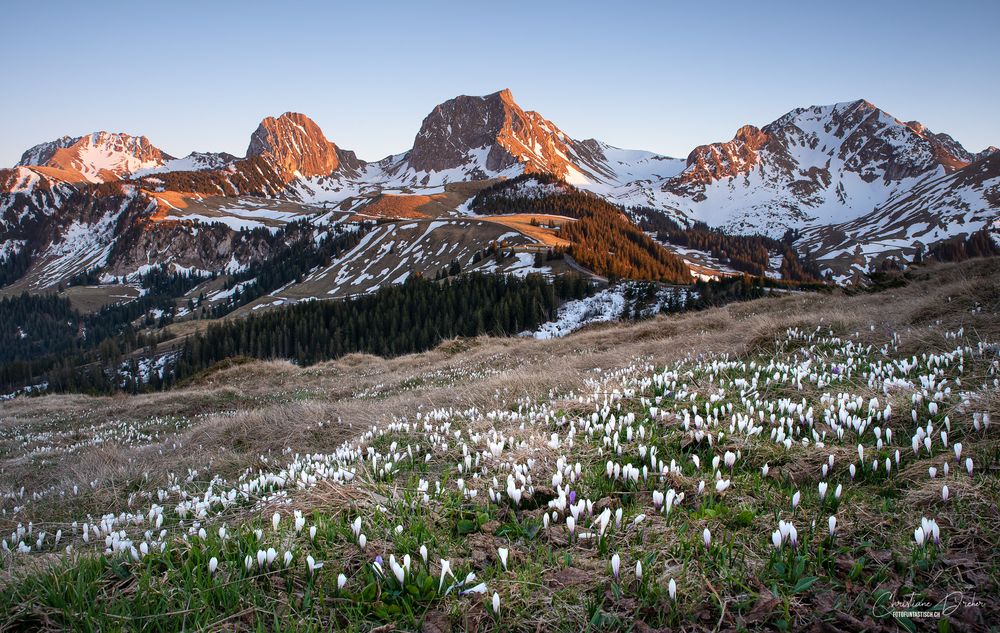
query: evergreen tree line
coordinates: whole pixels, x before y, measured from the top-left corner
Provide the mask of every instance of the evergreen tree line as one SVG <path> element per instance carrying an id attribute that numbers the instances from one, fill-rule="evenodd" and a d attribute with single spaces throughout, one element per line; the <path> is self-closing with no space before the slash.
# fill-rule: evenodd
<path id="1" fill-rule="evenodd" d="M 690 285 L 670 287 L 665 297 L 661 297 L 662 285 L 650 282 L 636 282 L 625 287 L 626 310 L 622 318 L 637 321 L 656 313 L 648 309 L 658 302 L 660 314 L 672 314 L 723 306 L 733 302 L 753 300 L 767 295 L 766 287 L 775 286 L 774 280 L 746 275 L 739 275 L 715 280 L 699 280 Z M 783 287 L 779 281 L 776 287 Z"/>
<path id="2" fill-rule="evenodd" d="M 64 284 L 60 283 L 60 288 L 61 290 L 63 285 L 71 287 L 75 286 L 92 285 L 96 285 L 100 283 L 100 269 L 96 267 L 94 268 L 88 269 L 74 275 L 67 279 Z"/>
<path id="3" fill-rule="evenodd" d="M 167 339 L 166 334 L 148 335 L 139 332 L 133 321 L 154 309 L 167 310 L 173 308 L 173 299 L 159 295 L 147 295 L 125 304 L 110 305 L 93 314 L 82 314 L 72 307 L 68 299 L 53 294 L 37 295 L 23 294 L 0 299 L 0 392 L 8 393 L 33 384 L 48 382 L 50 390 L 61 391 L 107 392 L 115 388 L 101 369 L 113 366 L 128 353 L 145 348 L 152 351 L 157 344 Z"/>
<path id="4" fill-rule="evenodd" d="M 763 277 L 769 268 L 771 253 L 782 253 L 782 262 L 779 268 L 782 278 L 790 281 L 809 282 L 821 281 L 822 277 L 818 266 L 809 251 L 803 257 L 791 246 L 799 234 L 791 230 L 780 240 L 761 235 L 730 235 L 717 228 L 712 228 L 702 222 L 696 222 L 690 227 L 684 227 L 658 210 L 645 207 L 633 207 L 628 211 L 642 229 L 656 234 L 658 241 L 708 252 L 721 262 L 740 272 Z"/>
<path id="5" fill-rule="evenodd" d="M 148 270 L 138 278 L 146 293 L 131 301 L 104 306 L 95 313 L 82 314 L 73 307 L 68 299 L 55 294 L 39 295 L 25 293 L 0 299 L 0 388 L 6 392 L 47 380 L 52 390 L 75 390 L 105 392 L 115 388 L 99 369 L 110 366 L 138 349 L 151 348 L 168 338 L 166 334 L 142 334 L 140 328 L 163 327 L 171 322 L 176 308 L 176 298 L 207 279 L 189 272 L 170 272 L 164 264 Z M 80 280 L 97 275 L 95 270 L 77 276 Z M 92 372 L 81 371 L 81 367 L 92 364 L 98 369 Z"/>
<path id="6" fill-rule="evenodd" d="M 53 295 L 21 295 L 0 300 L 0 393 L 9 393 L 30 385 L 46 383 L 50 392 L 104 393 L 169 388 L 177 380 L 231 357 L 290 358 L 305 364 L 338 357 L 351 352 L 366 352 L 388 356 L 426 350 L 444 339 L 457 336 L 498 335 L 534 329 L 552 316 L 561 300 L 584 298 L 593 291 L 588 278 L 569 274 L 548 282 L 537 274 L 522 278 L 474 273 L 436 283 L 415 276 L 404 285 L 386 287 L 375 294 L 344 300 L 309 302 L 236 320 L 228 320 L 168 350 L 162 346 L 170 340 L 168 333 L 145 334 L 136 327 L 140 317 L 151 309 L 172 310 L 176 298 L 149 294 L 127 304 L 108 306 L 97 314 L 81 315 L 67 299 Z M 154 373 L 145 384 L 135 374 L 137 352 L 148 359 L 171 350 L 181 355 L 173 370 L 162 379 Z M 173 288 L 184 275 L 150 271 L 145 277 L 155 289 Z M 133 375 L 123 377 L 119 371 L 124 362 L 133 366 Z"/>
<path id="7" fill-rule="evenodd" d="M 206 275 L 191 272 L 171 271 L 167 265 L 158 265 L 139 276 L 139 284 L 151 294 L 173 297 L 180 297 L 200 284 L 217 277 L 217 273 L 213 272 Z"/>
<path id="8" fill-rule="evenodd" d="M 182 378 L 203 370 L 223 360 L 243 356 L 264 359 L 291 359 L 303 365 L 336 358 L 352 352 L 362 352 L 388 356 L 424 351 L 449 338 L 512 334 L 534 329 L 554 317 L 560 299 L 584 297 L 589 291 L 589 281 L 579 277 L 551 283 L 539 275 L 529 275 L 522 279 L 514 276 L 471 273 L 437 282 L 414 276 L 402 284 L 385 287 L 372 294 L 345 300 L 311 301 L 210 326 L 207 331 L 185 340 L 175 370 L 175 377 Z"/>
<path id="9" fill-rule="evenodd" d="M 966 236 L 956 236 L 933 245 L 927 253 L 927 258 L 943 262 L 959 262 L 972 258 L 993 256 L 1000 255 L 1000 248 L 994 240 L 991 233 L 987 227 L 983 228 Z"/>
<path id="10" fill-rule="evenodd" d="M 526 174 L 493 185 L 481 191 L 473 200 L 470 208 L 481 213 L 544 213 L 576 218 L 576 222 L 566 222 L 560 230 L 560 236 L 572 243 L 564 250 L 582 265 L 610 279 L 641 279 L 677 283 L 689 283 L 691 278 L 683 259 L 663 248 L 628 219 L 620 208 L 599 197 L 567 187 L 555 177 L 547 174 Z M 543 186 L 540 194 L 536 184 Z"/>
<path id="11" fill-rule="evenodd" d="M 751 300 L 766 296 L 766 279 L 747 275 L 739 275 L 716 280 L 698 280 L 690 285 L 674 288 L 660 305 L 660 313 L 669 314 L 701 310 L 713 307 L 720 307 L 733 302 Z M 625 317 L 638 320 L 640 310 L 656 298 L 656 286 L 640 285 L 626 293 L 626 299 L 634 300 L 634 310 Z"/>
<path id="12" fill-rule="evenodd" d="M 723 306 L 736 301 L 746 301 L 762 297 L 766 294 L 764 278 L 758 277 L 751 277 L 747 275 L 728 277 L 717 280 L 699 280 L 691 287 L 684 289 L 688 294 L 681 310 L 699 310 L 715 307 Z"/>
<path id="13" fill-rule="evenodd" d="M 0 260 L 0 287 L 3 287 L 19 279 L 26 273 L 32 262 L 31 249 L 26 246 L 20 250 Z"/>

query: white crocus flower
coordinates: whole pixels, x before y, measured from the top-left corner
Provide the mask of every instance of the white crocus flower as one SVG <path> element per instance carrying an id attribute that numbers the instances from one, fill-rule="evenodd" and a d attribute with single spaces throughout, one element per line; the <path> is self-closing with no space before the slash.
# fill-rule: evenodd
<path id="1" fill-rule="evenodd" d="M 460 592 L 462 595 L 475 594 L 485 594 L 487 590 L 487 585 L 483 582 L 482 582 L 468 589 L 466 589 Z"/>
<path id="2" fill-rule="evenodd" d="M 398 564 L 394 556 L 395 555 L 390 555 L 390 568 L 400 585 L 404 584 L 405 576 L 405 571 L 403 567 Z"/>
<path id="3" fill-rule="evenodd" d="M 451 566 L 450 561 L 443 559 L 440 560 L 441 567 L 441 571 L 439 585 L 439 594 L 442 590 L 443 586 L 446 576 L 451 575 L 454 579 L 454 575 L 451 570 Z"/>
<path id="4" fill-rule="evenodd" d="M 307 555 L 306 561 L 308 570 L 311 576 L 315 571 L 323 566 L 322 562 L 317 563 L 312 555 Z"/>

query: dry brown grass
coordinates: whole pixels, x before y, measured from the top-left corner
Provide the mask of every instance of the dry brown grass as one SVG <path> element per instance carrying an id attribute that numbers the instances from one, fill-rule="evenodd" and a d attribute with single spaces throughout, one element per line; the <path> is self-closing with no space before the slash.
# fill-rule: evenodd
<path id="1" fill-rule="evenodd" d="M 430 216 L 422 212 L 419 209 L 433 203 L 436 199 L 443 198 L 445 194 L 421 195 L 381 194 L 372 201 L 364 206 L 358 213 L 359 219 L 374 217 L 381 218 L 426 218 Z"/>
<path id="2" fill-rule="evenodd" d="M 556 247 L 568 247 L 572 242 L 561 237 L 555 228 L 548 228 L 554 226 L 560 227 L 566 223 L 571 223 L 577 220 L 561 216 L 542 214 L 510 214 L 492 216 L 481 218 L 487 221 L 499 224 L 519 232 L 533 239 L 541 245 Z M 537 221 L 537 225 L 531 224 L 532 220 Z"/>
<path id="3" fill-rule="evenodd" d="M 430 194 L 406 193 L 387 193 L 375 195 L 359 209 L 358 214 L 362 219 L 374 217 L 383 218 L 429 218 L 446 216 L 480 191 L 496 181 L 494 180 L 468 182 L 446 184 L 443 192 Z"/>

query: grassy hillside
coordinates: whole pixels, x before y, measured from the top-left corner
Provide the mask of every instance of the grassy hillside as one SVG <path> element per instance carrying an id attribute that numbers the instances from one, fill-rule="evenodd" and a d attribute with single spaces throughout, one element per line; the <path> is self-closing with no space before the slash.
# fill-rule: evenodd
<path id="1" fill-rule="evenodd" d="M 0 630 L 566 630 L 886 630 L 985 630 L 1000 619 L 997 530 L 1000 306 L 1000 260 L 917 268 L 873 293 L 792 294 L 631 324 L 600 326 L 555 341 L 481 338 L 450 341 L 429 352 L 390 359 L 356 355 L 302 369 L 286 363 L 234 362 L 181 389 L 132 397 L 51 396 L 0 403 L 0 533 L 7 542 L 0 558 Z M 942 619 L 892 615 L 904 602 L 940 604 L 949 604 Z"/>

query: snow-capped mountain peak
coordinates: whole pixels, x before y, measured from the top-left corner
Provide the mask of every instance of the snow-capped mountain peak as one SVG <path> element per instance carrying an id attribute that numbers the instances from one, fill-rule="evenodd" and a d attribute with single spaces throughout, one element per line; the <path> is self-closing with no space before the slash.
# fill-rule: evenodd
<path id="1" fill-rule="evenodd" d="M 59 176 L 73 180 L 83 180 L 95 183 L 106 182 L 125 178 L 138 171 L 158 167 L 173 158 L 156 147 L 144 136 L 133 136 L 128 134 L 101 131 L 78 137 L 64 137 L 32 147 L 23 154 L 17 166 L 29 166 L 56 169 Z"/>
<path id="2" fill-rule="evenodd" d="M 656 205 L 736 232 L 765 232 L 779 237 L 785 229 L 847 221 L 856 218 L 927 178 L 935 178 L 967 166 L 970 155 L 948 135 L 932 133 L 920 124 L 902 122 L 864 99 L 853 101 L 794 109 L 763 127 L 743 126 L 730 141 L 700 146 L 690 154 L 686 168 L 678 177 L 664 181 L 659 192 L 653 194 Z"/>

